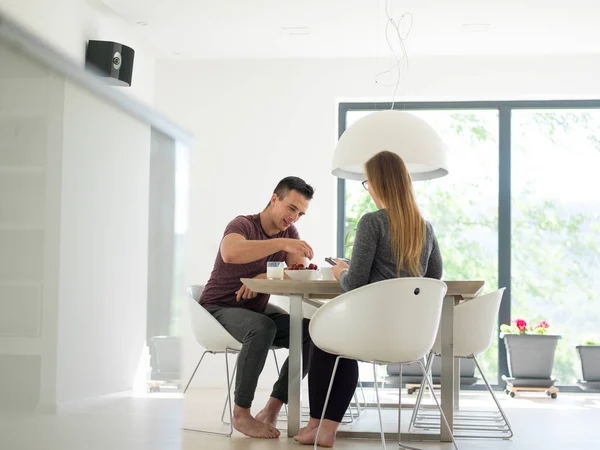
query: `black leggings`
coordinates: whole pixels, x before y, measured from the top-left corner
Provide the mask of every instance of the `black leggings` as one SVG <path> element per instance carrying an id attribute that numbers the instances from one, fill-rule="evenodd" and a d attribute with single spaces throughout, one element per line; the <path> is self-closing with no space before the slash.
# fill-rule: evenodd
<path id="1" fill-rule="evenodd" d="M 317 419 L 321 418 L 329 385 L 337 355 L 328 354 L 311 343 L 309 374 L 308 374 L 310 409 L 310 416 Z M 341 358 L 339 361 L 326 412 L 324 418 L 336 422 L 341 422 L 354 394 L 358 380 L 358 361 Z"/>

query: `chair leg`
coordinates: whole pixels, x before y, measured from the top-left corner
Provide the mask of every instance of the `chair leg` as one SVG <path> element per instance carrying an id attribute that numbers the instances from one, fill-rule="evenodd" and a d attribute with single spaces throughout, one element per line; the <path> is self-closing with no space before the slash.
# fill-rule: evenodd
<path id="1" fill-rule="evenodd" d="M 367 403 L 366 398 L 364 391 L 362 382 L 359 376 L 358 382 L 361 392 L 363 400 L 363 409 L 367 407 Z"/>
<path id="2" fill-rule="evenodd" d="M 226 348 L 225 354 L 226 370 L 226 374 L 228 382 L 227 399 L 229 407 L 230 424 L 230 437 L 233 433 L 233 427 L 232 423 L 233 413 L 231 399 L 231 384 L 229 374 L 228 350 Z M 236 367 L 237 365 L 237 359 L 236 361 Z"/>
<path id="3" fill-rule="evenodd" d="M 359 418 L 361 414 L 362 411 L 360 403 L 356 391 L 355 392 L 353 397 L 357 413 L 357 418 Z"/>
<path id="4" fill-rule="evenodd" d="M 452 429 L 450 428 L 442 409 L 433 389 L 433 386 L 425 370 L 425 368 L 422 362 L 418 361 L 422 371 L 424 379 L 426 379 L 426 381 L 439 411 L 445 426 L 450 434 L 451 438 L 452 438 L 452 442 L 456 450 L 459 450 L 454 437 Z"/>
<path id="5" fill-rule="evenodd" d="M 398 442 L 399 448 L 403 449 L 412 450 L 421 450 L 420 448 L 408 446 L 401 442 L 401 428 L 402 398 L 401 396 L 402 392 L 402 365 L 400 365 L 399 370 L 399 389 L 398 418 Z"/>
<path id="6" fill-rule="evenodd" d="M 380 428 L 381 440 L 383 449 L 386 450 L 385 434 L 384 431 L 380 404 L 378 384 L 377 380 L 376 365 L 377 364 L 373 363 L 373 368 L 374 382 L 376 397 L 376 401 L 378 413 Z"/>
<path id="7" fill-rule="evenodd" d="M 204 351 L 204 352 L 201 357 L 186 386 L 184 390 L 184 394 L 186 393 L 197 371 L 204 357 L 208 351 Z"/>
<path id="8" fill-rule="evenodd" d="M 314 444 L 314 450 L 318 450 L 318 441 L 322 424 L 324 420 L 324 418 L 331 392 L 335 377 L 339 361 L 341 358 L 341 356 L 338 356 L 335 361 L 335 362 L 326 397 L 321 417 L 317 431 Z"/>
<path id="9" fill-rule="evenodd" d="M 425 388 L 427 384 L 424 379 L 421 381 L 421 385 L 418 391 L 414 409 L 409 424 L 409 431 L 413 428 L 420 408 Z M 425 370 L 427 374 L 426 376 L 428 377 L 431 369 L 432 362 L 435 354 L 431 351 L 427 359 L 426 364 Z"/>
<path id="10" fill-rule="evenodd" d="M 494 401 L 508 428 L 509 434 L 509 438 L 513 437 L 512 429 L 507 417 L 505 414 L 503 409 L 498 401 L 481 368 L 475 356 L 473 356 L 473 360 L 483 379 Z"/>
<path id="11" fill-rule="evenodd" d="M 232 417 L 231 392 L 231 388 L 229 372 L 228 353 L 226 349 L 225 354 L 226 371 L 227 381 L 227 403 L 229 406 L 229 413 L 230 417 L 229 428 L 229 433 L 224 433 L 208 431 L 199 429 L 187 428 L 186 427 L 182 428 L 185 431 L 190 431 L 209 434 L 231 437 L 233 433 Z M 210 352 L 205 351 L 200 360 L 189 382 L 188 383 L 188 387 L 191 382 L 199 366 L 203 359 L 205 354 Z M 186 388 L 187 391 L 187 385 Z"/>
<path id="12" fill-rule="evenodd" d="M 237 369 L 237 358 L 234 366 L 232 375 L 230 381 L 228 385 L 230 390 L 231 390 L 231 386 L 233 386 Z M 225 412 L 227 408 L 227 397 L 226 399 L 223 408 L 221 418 L 222 423 L 226 424 L 230 424 L 229 423 L 225 421 Z"/>

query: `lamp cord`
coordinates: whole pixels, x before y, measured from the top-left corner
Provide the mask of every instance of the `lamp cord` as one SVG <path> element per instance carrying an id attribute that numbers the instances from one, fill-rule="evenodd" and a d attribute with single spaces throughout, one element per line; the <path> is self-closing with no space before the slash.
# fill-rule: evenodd
<path id="1" fill-rule="evenodd" d="M 409 35 L 413 25 L 413 17 L 411 13 L 405 13 L 401 15 L 400 19 L 396 22 L 393 17 L 393 13 L 388 8 L 390 1 L 386 0 L 385 5 L 385 12 L 387 19 L 385 30 L 386 41 L 389 47 L 395 62 L 395 64 L 389 69 L 378 73 L 375 77 L 375 83 L 382 86 L 390 87 L 394 87 L 392 96 L 391 109 L 393 109 L 395 104 L 395 97 L 400 83 L 401 75 L 401 63 L 404 59 L 406 63 L 406 69 L 409 69 L 408 57 L 404 43 L 404 41 Z M 385 74 L 391 74 L 397 70 L 397 74 L 395 83 L 389 84 L 383 84 L 378 81 L 379 77 Z M 400 54 L 397 53 L 393 46 L 389 35 L 390 31 L 390 27 L 394 28 L 392 32 L 397 37 L 400 48 Z M 400 30 L 400 26 L 405 18 L 410 21 L 406 32 L 403 36 Z"/>

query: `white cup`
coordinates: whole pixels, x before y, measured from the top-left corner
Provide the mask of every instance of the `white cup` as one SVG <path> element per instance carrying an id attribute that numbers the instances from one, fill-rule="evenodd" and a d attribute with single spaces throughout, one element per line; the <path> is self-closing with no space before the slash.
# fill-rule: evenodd
<path id="1" fill-rule="evenodd" d="M 270 261 L 272 262 L 267 262 L 267 269 L 266 273 L 267 275 L 267 279 L 271 279 L 282 280 L 284 279 L 284 270 L 285 262 L 274 262 Z"/>
<path id="2" fill-rule="evenodd" d="M 323 267 L 319 268 L 322 279 L 327 281 L 327 280 L 331 281 L 336 280 L 336 279 L 333 274 L 332 269 L 331 267 Z"/>

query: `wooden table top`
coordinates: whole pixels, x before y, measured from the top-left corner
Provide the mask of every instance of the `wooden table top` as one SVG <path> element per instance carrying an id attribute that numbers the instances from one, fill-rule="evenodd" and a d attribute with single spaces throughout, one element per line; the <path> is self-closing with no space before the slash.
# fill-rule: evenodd
<path id="1" fill-rule="evenodd" d="M 328 281 L 318 280 L 310 281 L 288 280 L 276 280 L 245 278 L 241 278 L 241 282 L 254 292 L 276 295 L 302 295 L 308 298 L 333 298 L 343 293 L 339 281 Z M 482 291 L 485 282 L 481 280 L 444 281 L 448 288 L 446 295 L 456 297 L 460 299 L 468 299 L 476 297 Z"/>

